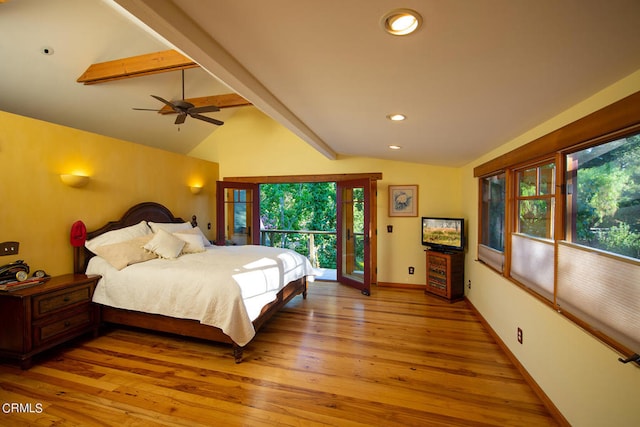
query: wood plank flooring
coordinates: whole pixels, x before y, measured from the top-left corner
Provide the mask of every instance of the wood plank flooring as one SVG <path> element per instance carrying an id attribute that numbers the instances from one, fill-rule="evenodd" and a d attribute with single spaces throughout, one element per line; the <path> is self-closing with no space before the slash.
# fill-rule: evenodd
<path id="1" fill-rule="evenodd" d="M 307 301 L 297 296 L 260 331 L 245 351 L 244 363 L 235 364 L 229 346 L 130 329 L 109 329 L 97 339 L 87 338 L 50 353 L 27 372 L 8 362 L 0 366 L 0 425 L 144 426 L 149 425 L 184 426 L 455 426 L 519 426 L 558 425 L 464 301 L 450 304 L 428 296 L 417 290 L 374 288 L 369 298 L 355 290 L 332 282 L 311 282 Z"/>

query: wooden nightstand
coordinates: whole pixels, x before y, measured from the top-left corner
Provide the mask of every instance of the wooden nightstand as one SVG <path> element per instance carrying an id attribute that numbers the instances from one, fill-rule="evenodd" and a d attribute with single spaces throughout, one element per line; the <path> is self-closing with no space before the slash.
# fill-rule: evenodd
<path id="1" fill-rule="evenodd" d="M 0 357 L 18 359 L 22 368 L 27 369 L 31 366 L 32 358 L 36 354 L 91 331 L 97 336 L 100 321 L 99 308 L 91 302 L 94 290 L 100 276 L 89 276 L 81 274 L 71 274 L 53 277 L 43 284 L 10 292 L 0 292 Z"/>

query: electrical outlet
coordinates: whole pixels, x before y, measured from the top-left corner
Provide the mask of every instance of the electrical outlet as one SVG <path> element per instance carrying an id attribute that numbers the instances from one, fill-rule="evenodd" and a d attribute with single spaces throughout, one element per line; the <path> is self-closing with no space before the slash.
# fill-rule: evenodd
<path id="1" fill-rule="evenodd" d="M 11 255 L 13 255 L 18 254 L 19 250 L 19 242 L 11 241 L 8 241 L 0 243 L 0 256 Z"/>
<path id="2" fill-rule="evenodd" d="M 412 275 L 414 274 L 415 270 L 416 269 L 412 266 L 411 265 L 408 269 L 409 274 Z"/>
<path id="3" fill-rule="evenodd" d="M 519 326 L 517 329 L 517 339 L 518 343 L 523 344 L 523 332 L 521 328 Z"/>
<path id="4" fill-rule="evenodd" d="M 471 281 L 469 278 L 468 283 L 468 289 L 471 289 Z"/>

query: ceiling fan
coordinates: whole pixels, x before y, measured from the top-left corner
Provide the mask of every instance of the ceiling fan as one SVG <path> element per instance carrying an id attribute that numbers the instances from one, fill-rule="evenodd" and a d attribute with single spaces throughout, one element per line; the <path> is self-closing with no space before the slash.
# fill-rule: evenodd
<path id="1" fill-rule="evenodd" d="M 184 70 L 182 70 L 182 99 L 175 101 L 168 101 L 156 95 L 150 95 L 154 98 L 163 103 L 174 111 L 178 115 L 174 123 L 177 124 L 181 124 L 185 122 L 187 116 L 220 126 L 225 122 L 199 114 L 201 113 L 216 112 L 221 110 L 218 106 L 212 105 L 196 107 L 191 103 L 185 100 L 184 93 Z M 160 112 L 161 110 L 138 108 L 133 108 L 133 110 L 144 111 L 151 111 Z"/>

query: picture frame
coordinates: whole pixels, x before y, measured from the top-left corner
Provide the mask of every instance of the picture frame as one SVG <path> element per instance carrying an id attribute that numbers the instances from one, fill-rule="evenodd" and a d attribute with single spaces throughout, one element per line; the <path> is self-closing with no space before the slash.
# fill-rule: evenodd
<path id="1" fill-rule="evenodd" d="M 418 185 L 388 185 L 389 193 L 389 217 L 418 217 Z"/>

